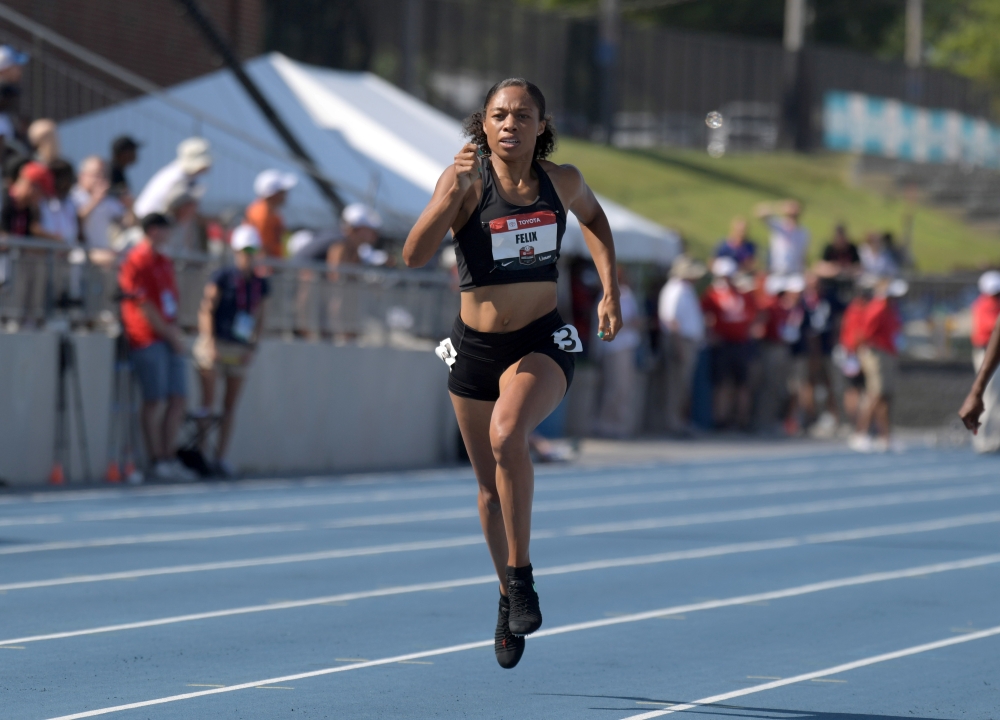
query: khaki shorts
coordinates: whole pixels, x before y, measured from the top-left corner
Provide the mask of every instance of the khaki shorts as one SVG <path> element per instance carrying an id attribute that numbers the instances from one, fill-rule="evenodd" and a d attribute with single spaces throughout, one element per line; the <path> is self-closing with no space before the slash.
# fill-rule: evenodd
<path id="1" fill-rule="evenodd" d="M 207 371 L 215 368 L 222 376 L 242 377 L 247 371 L 252 350 L 246 345 L 215 339 L 216 356 L 214 362 L 209 352 L 209 339 L 199 336 L 193 347 L 192 353 L 196 367 L 200 370 Z"/>
<path id="2" fill-rule="evenodd" d="M 897 357 L 883 351 L 867 347 L 861 347 L 858 351 L 858 358 L 864 375 L 866 393 L 873 397 L 892 398 L 895 392 L 899 365 Z"/>

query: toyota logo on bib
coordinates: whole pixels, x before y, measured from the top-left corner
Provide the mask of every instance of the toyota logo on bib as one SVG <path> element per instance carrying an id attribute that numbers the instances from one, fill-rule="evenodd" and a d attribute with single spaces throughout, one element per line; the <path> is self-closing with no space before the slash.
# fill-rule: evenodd
<path id="1" fill-rule="evenodd" d="M 535 256 L 534 248 L 531 246 L 520 248 L 519 259 L 521 264 L 529 265 L 535 263 Z"/>
<path id="2" fill-rule="evenodd" d="M 517 219 L 513 218 L 509 218 L 507 221 L 507 226 L 509 230 L 517 230 L 518 226 Z"/>

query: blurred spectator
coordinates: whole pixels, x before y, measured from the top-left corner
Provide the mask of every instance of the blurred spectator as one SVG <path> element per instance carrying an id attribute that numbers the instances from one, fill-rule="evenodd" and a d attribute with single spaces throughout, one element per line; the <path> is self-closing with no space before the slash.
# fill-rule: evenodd
<path id="1" fill-rule="evenodd" d="M 243 224 L 233 230 L 230 242 L 234 255 L 235 267 L 224 268 L 215 272 L 206 286 L 199 314 L 199 335 L 193 349 L 193 356 L 201 379 L 203 415 L 210 415 L 215 405 L 215 380 L 221 376 L 226 381 L 222 416 L 212 466 L 216 474 L 226 477 L 233 476 L 233 470 L 224 459 L 233 426 L 237 401 L 260 334 L 269 288 L 268 280 L 255 274 L 256 257 L 262 246 L 260 235 L 253 225 Z"/>
<path id="2" fill-rule="evenodd" d="M 658 305 L 658 315 L 662 333 L 665 338 L 667 395 L 665 408 L 667 432 L 677 435 L 689 435 L 690 431 L 687 414 L 698 353 L 705 336 L 705 322 L 694 284 L 708 273 L 703 264 L 681 255 L 675 259 L 670 271 L 670 278 L 660 293 Z"/>
<path id="3" fill-rule="evenodd" d="M 886 235 L 891 243 L 892 234 L 873 232 L 869 232 L 866 236 L 865 244 L 860 248 L 860 257 L 864 272 L 877 277 L 896 277 L 899 272 L 899 265 L 891 247 L 886 244 Z"/>
<path id="4" fill-rule="evenodd" d="M 297 185 L 298 179 L 296 175 L 272 169 L 260 172 L 254 182 L 254 191 L 257 198 L 246 210 L 246 220 L 258 230 L 262 241 L 264 254 L 272 258 L 280 258 L 284 256 L 282 241 L 285 230 L 280 208 L 286 203 L 288 191 Z"/>
<path id="5" fill-rule="evenodd" d="M 164 248 L 175 254 L 192 251 L 197 252 L 205 250 L 201 243 L 198 221 L 199 199 L 188 190 L 177 185 L 172 196 L 168 198 L 165 214 L 171 222 L 169 238 Z"/>
<path id="6" fill-rule="evenodd" d="M 902 323 L 895 299 L 904 295 L 908 289 L 905 281 L 883 278 L 878 280 L 872 299 L 866 306 L 861 326 L 858 357 L 865 376 L 866 390 L 865 400 L 859 416 L 858 433 L 850 439 L 850 447 L 858 451 L 887 451 L 890 447 L 891 421 L 891 404 L 895 394 L 898 377 L 898 336 L 902 329 Z M 878 437 L 873 443 L 869 434 L 873 424 Z"/>
<path id="7" fill-rule="evenodd" d="M 335 243 L 342 240 L 339 230 L 331 229 L 320 229 L 298 228 L 290 233 L 286 246 L 288 257 L 296 261 L 310 263 L 325 262 L 330 246 Z"/>
<path id="8" fill-rule="evenodd" d="M 731 222 L 729 233 L 719 244 L 715 251 L 715 257 L 729 257 L 735 260 L 741 272 L 754 272 L 756 264 L 756 246 L 749 238 L 747 234 L 747 223 L 744 217 L 735 217 Z"/>
<path id="9" fill-rule="evenodd" d="M 24 65 L 28 63 L 28 56 L 4 44 L 0 49 L 0 157 L 6 158 L 6 150 L 10 149 L 17 136 L 16 112 L 21 90 L 21 83 Z"/>
<path id="10" fill-rule="evenodd" d="M 1000 272 L 988 271 L 981 276 L 978 283 L 980 294 L 973 303 L 971 310 L 972 327 L 971 338 L 973 349 L 973 364 L 977 374 L 984 360 L 986 347 L 1000 314 Z M 980 418 L 980 426 L 977 433 L 972 436 L 972 443 L 975 451 L 981 453 L 990 453 L 1000 451 L 1000 382 L 995 375 L 990 380 L 983 395 L 984 410 Z"/>
<path id="11" fill-rule="evenodd" d="M 805 275 L 805 288 L 802 294 L 802 303 L 805 315 L 801 339 L 801 354 L 805 365 L 799 368 L 799 404 L 803 414 L 802 427 L 812 426 L 810 432 L 817 437 L 832 437 L 837 431 L 839 410 L 833 380 L 833 369 L 832 353 L 835 342 L 834 331 L 834 310 L 830 301 L 823 295 L 818 276 L 812 272 Z M 818 408 L 819 404 L 825 406 L 821 412 Z"/>
<path id="12" fill-rule="evenodd" d="M 100 157 L 95 155 L 85 159 L 80 163 L 77 184 L 72 191 L 71 196 L 77 208 L 82 225 L 82 236 L 84 245 L 92 262 L 106 266 L 115 260 L 112 248 L 112 237 L 118 234 L 124 226 L 131 224 L 134 220 L 118 197 L 111 194 L 105 161 Z"/>
<path id="13" fill-rule="evenodd" d="M 713 282 L 703 296 L 702 303 L 712 351 L 712 379 L 714 392 L 713 415 L 715 425 L 720 428 L 737 427 L 745 430 L 750 425 L 751 397 L 749 382 L 749 367 L 752 351 L 751 339 L 755 328 L 757 311 L 753 294 L 739 289 L 734 281 L 738 266 L 732 258 L 716 258 L 712 265 Z"/>
<path id="14" fill-rule="evenodd" d="M 60 145 L 57 124 L 52 119 L 39 119 L 34 121 L 29 125 L 27 133 L 29 143 L 32 149 L 34 159 L 50 167 L 55 160 L 59 158 L 60 152 Z"/>
<path id="15" fill-rule="evenodd" d="M 753 211 L 757 217 L 765 221 L 771 232 L 769 242 L 769 272 L 784 275 L 800 274 L 804 272 L 810 240 L 809 232 L 800 225 L 801 206 L 799 202 L 791 200 L 777 202 L 759 203 Z"/>
<path id="16" fill-rule="evenodd" d="M 381 216 L 372 208 L 359 202 L 346 206 L 342 213 L 342 230 L 343 240 L 332 244 L 327 253 L 327 264 L 331 267 L 336 267 L 340 265 L 357 265 L 362 263 L 362 255 L 364 245 L 372 249 L 378 238 L 378 233 L 382 225 Z"/>
<path id="17" fill-rule="evenodd" d="M 801 276 L 769 275 L 765 283 L 763 298 L 764 332 L 759 346 L 762 371 L 755 406 L 755 428 L 765 434 L 779 433 L 779 424 L 791 418 L 794 406 L 792 391 L 791 347 L 800 342 L 804 313 L 801 296 L 806 284 Z M 783 431 L 788 432 L 790 428 L 785 426 Z"/>
<path id="18" fill-rule="evenodd" d="M 127 169 L 137 162 L 138 157 L 137 152 L 140 144 L 127 134 L 118 137 L 113 141 L 111 149 L 110 174 L 110 194 L 120 200 L 127 208 L 133 203 L 132 192 L 126 173 Z"/>
<path id="19" fill-rule="evenodd" d="M 195 476 L 180 464 L 175 457 L 176 439 L 185 411 L 187 353 L 182 334 L 176 323 L 179 300 L 172 262 L 159 251 L 169 238 L 169 219 L 161 213 L 151 213 L 142 219 L 143 238 L 126 256 L 119 273 L 119 285 L 123 294 L 121 315 L 124 332 L 130 347 L 130 359 L 141 388 L 143 399 L 141 418 L 144 437 L 154 476 L 159 479 L 192 480 Z"/>
<path id="20" fill-rule="evenodd" d="M 859 291 L 848 305 L 842 317 L 841 323 L 839 348 L 835 353 L 839 368 L 845 379 L 846 385 L 843 395 L 844 422 L 849 424 L 852 429 L 857 427 L 865 385 L 864 376 L 857 355 L 861 340 L 867 304 L 870 299 L 864 291 Z"/>
<path id="21" fill-rule="evenodd" d="M 600 350 L 602 389 L 600 405 L 596 427 L 597 433 L 602 436 L 616 438 L 628 437 L 634 430 L 634 407 L 637 372 L 636 361 L 636 351 L 641 342 L 641 316 L 636 298 L 628 282 L 627 274 L 622 266 L 618 266 L 618 280 L 621 291 L 620 303 L 623 326 L 612 341 L 599 343 Z"/>
<path id="22" fill-rule="evenodd" d="M 205 187 L 202 182 L 202 177 L 211 168 L 212 162 L 209 143 L 202 138 L 192 137 L 181 142 L 177 147 L 177 158 L 159 170 L 147 183 L 135 201 L 133 208 L 136 217 L 141 218 L 151 213 L 167 213 L 170 202 L 185 193 L 198 200 L 204 195 Z"/>
<path id="23" fill-rule="evenodd" d="M 41 226 L 40 203 L 55 194 L 53 174 L 43 165 L 36 162 L 27 162 L 20 167 L 17 177 L 6 193 L 0 213 L 0 227 L 7 234 L 55 239 L 55 237 L 47 234 Z"/>
<path id="24" fill-rule="evenodd" d="M 72 166 L 65 160 L 56 158 L 48 166 L 53 178 L 53 195 L 40 203 L 41 226 L 46 233 L 68 244 L 75 246 L 79 243 L 80 231 L 77 208 L 70 194 L 76 180 Z"/>
<path id="25" fill-rule="evenodd" d="M 843 224 L 838 224 L 835 228 L 833 237 L 823 250 L 822 259 L 819 270 L 821 275 L 829 277 L 853 274 L 860 269 L 861 261 L 857 246 L 851 241 Z"/>

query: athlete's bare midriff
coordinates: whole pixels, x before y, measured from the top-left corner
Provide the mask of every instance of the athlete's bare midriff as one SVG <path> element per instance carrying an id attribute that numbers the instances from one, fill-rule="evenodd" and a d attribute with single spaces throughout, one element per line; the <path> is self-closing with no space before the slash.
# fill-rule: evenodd
<path id="1" fill-rule="evenodd" d="M 474 330 L 482 332 L 511 332 L 522 328 L 555 309 L 557 302 L 557 291 L 555 282 L 525 282 L 512 284 L 492 285 L 475 288 L 461 293 L 461 319 L 468 326 Z"/>

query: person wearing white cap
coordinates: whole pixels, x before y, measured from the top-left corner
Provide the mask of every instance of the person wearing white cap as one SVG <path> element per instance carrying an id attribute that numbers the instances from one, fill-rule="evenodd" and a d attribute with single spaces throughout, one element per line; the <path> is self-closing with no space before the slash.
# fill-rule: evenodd
<path id="1" fill-rule="evenodd" d="M 716 427 L 724 428 L 733 426 L 743 429 L 749 428 L 751 405 L 749 374 L 753 335 L 757 329 L 757 309 L 753 293 L 741 291 L 734 281 L 738 269 L 736 261 L 728 256 L 714 259 L 711 267 L 714 280 L 702 298 L 702 307 L 710 334 L 713 390 L 713 420 Z"/>
<path id="2" fill-rule="evenodd" d="M 382 224 L 381 216 L 372 208 L 362 203 L 354 203 L 345 207 L 341 214 L 343 241 L 331 245 L 327 254 L 327 264 L 331 267 L 342 265 L 362 264 L 366 248 L 370 251 L 376 243 Z"/>
<path id="3" fill-rule="evenodd" d="M 857 434 L 850 439 L 849 446 L 856 451 L 873 451 L 884 452 L 890 450 L 891 420 L 891 406 L 895 395 L 899 371 L 898 352 L 903 325 L 896 301 L 908 292 L 908 284 L 902 279 L 880 278 L 876 282 L 872 300 L 867 303 L 860 326 L 858 356 L 865 379 L 865 399 L 859 415 Z M 870 432 L 873 422 L 878 436 L 873 443 L 870 439 Z"/>
<path id="4" fill-rule="evenodd" d="M 976 452 L 983 453 L 1000 451 L 1000 384 L 990 371 L 983 388 L 974 385 L 960 414 L 968 427 L 973 418 L 976 422 L 972 445 Z M 971 306 L 973 361 L 974 367 L 978 374 L 983 374 L 991 338 L 1000 316 L 1000 272 L 991 269 L 981 276 L 978 283 L 980 294 Z"/>
<path id="5" fill-rule="evenodd" d="M 254 191 L 257 199 L 246 209 L 246 220 L 257 229 L 260 235 L 264 254 L 272 258 L 282 258 L 285 254 L 282 241 L 285 230 L 281 209 L 287 199 L 288 192 L 297 185 L 298 179 L 295 174 L 273 169 L 267 169 L 258 174 L 254 182 Z"/>
<path id="6" fill-rule="evenodd" d="M 212 160 L 208 141 L 199 137 L 190 137 L 178 144 L 176 158 L 158 171 L 147 183 L 136 199 L 133 208 L 136 217 L 141 218 L 152 212 L 166 213 L 171 200 L 183 193 L 196 198 L 202 197 L 206 189 L 200 178 L 211 168 Z"/>
<path id="7" fill-rule="evenodd" d="M 215 383 L 220 375 L 226 382 L 221 421 L 211 466 L 215 474 L 225 477 L 234 475 L 224 458 L 233 427 L 236 404 L 261 331 L 267 298 L 270 290 L 268 280 L 256 272 L 256 262 L 262 246 L 260 235 L 252 225 L 244 223 L 233 229 L 230 242 L 234 256 L 235 266 L 217 270 L 206 285 L 198 318 L 199 334 L 193 349 L 194 360 L 200 376 L 202 393 L 202 416 L 206 417 L 211 414 L 215 404 Z"/>

